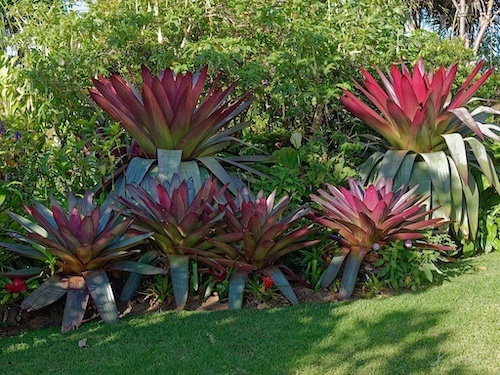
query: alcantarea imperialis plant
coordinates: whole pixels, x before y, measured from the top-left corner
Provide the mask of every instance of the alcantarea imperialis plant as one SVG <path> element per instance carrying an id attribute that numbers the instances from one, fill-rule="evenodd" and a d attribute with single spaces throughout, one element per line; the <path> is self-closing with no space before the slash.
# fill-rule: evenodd
<path id="1" fill-rule="evenodd" d="M 482 68 L 483 62 L 479 63 L 456 93 L 452 96 L 452 86 L 459 64 L 446 69 L 442 66 L 436 71 L 426 72 L 423 60 L 419 59 L 411 73 L 403 63 L 401 70 L 393 65 L 387 77 L 377 68 L 382 86 L 366 71 L 362 70 L 364 77 L 363 85 L 355 82 L 357 87 L 377 109 L 379 113 L 346 90 L 341 100 L 348 110 L 385 138 L 371 137 L 380 150 L 371 155 L 362 167 L 360 176 L 367 181 L 380 177 L 394 180 L 395 185 L 419 185 L 418 193 L 431 196 L 431 207 L 442 206 L 434 215 L 452 219 L 454 223 L 454 231 L 466 238 L 476 236 L 478 225 L 479 191 L 472 169 L 482 173 L 496 190 L 500 193 L 500 185 L 493 163 L 481 142 L 486 136 L 500 142 L 496 133 L 500 127 L 484 122 L 492 115 L 500 112 L 490 107 L 478 107 L 471 112 L 464 107 L 469 102 L 473 95 L 494 70 L 489 70 L 473 83 L 474 78 Z"/>
<path id="2" fill-rule="evenodd" d="M 217 78 L 206 95 L 202 96 L 207 77 L 207 66 L 194 73 L 176 74 L 172 69 L 166 69 L 155 76 L 143 65 L 142 72 L 142 88 L 138 90 L 124 81 L 121 77 L 115 74 L 109 80 L 103 77 L 93 80 L 96 89 L 89 90 L 92 97 L 114 120 L 120 122 L 122 126 L 136 141 L 149 158 L 158 158 L 161 178 L 163 165 L 171 165 L 175 159 L 177 163 L 191 162 L 188 172 L 181 168 L 173 172 L 181 174 L 182 178 L 196 178 L 195 186 L 197 190 L 203 179 L 198 168 L 200 164 L 235 192 L 242 187 L 242 182 L 228 173 L 221 163 L 226 163 L 263 175 L 244 163 L 268 159 L 263 156 L 224 156 L 219 154 L 234 142 L 245 143 L 234 135 L 247 126 L 248 122 L 241 122 L 231 126 L 231 122 L 246 110 L 251 103 L 249 92 L 230 103 L 226 101 L 235 88 L 236 83 L 231 84 L 227 89 L 217 88 Z M 133 168 L 141 169 L 149 164 L 136 164 Z M 129 170 L 128 175 L 138 174 Z M 141 181 L 134 181 L 129 178 L 128 183 Z"/>
<path id="3" fill-rule="evenodd" d="M 218 189 L 217 181 L 208 176 L 199 190 L 195 191 L 192 180 L 182 180 L 175 174 L 171 182 L 162 182 L 157 179 L 149 182 L 147 188 L 134 184 L 126 185 L 130 197 L 121 197 L 120 201 L 127 207 L 123 214 L 133 217 L 137 226 L 144 230 L 152 232 L 152 237 L 160 249 L 168 258 L 175 300 L 178 308 L 182 309 L 187 301 L 189 282 L 189 255 L 183 251 L 184 246 L 188 248 L 201 246 L 223 215 L 217 208 L 215 199 L 222 197 L 226 188 Z"/>
<path id="4" fill-rule="evenodd" d="M 92 193 L 87 191 L 84 197 L 78 199 L 72 194 L 68 193 L 68 211 L 64 210 L 58 201 L 52 199 L 51 209 L 37 202 L 31 207 L 24 205 L 25 210 L 33 217 L 32 221 L 14 213 L 9 213 L 10 217 L 26 230 L 27 234 L 11 231 L 10 235 L 18 242 L 14 243 L 0 242 L 0 246 L 23 256 L 44 262 L 50 257 L 54 262 L 50 277 L 45 281 L 22 302 L 21 309 L 30 311 L 39 309 L 53 303 L 67 293 L 62 325 L 62 332 L 76 329 L 81 324 L 90 296 L 93 300 L 102 319 L 107 323 L 117 323 L 119 319 L 117 308 L 109 280 L 106 271 L 124 271 L 145 274 L 153 274 L 166 273 L 163 269 L 126 259 L 139 251 L 137 247 L 152 234 L 130 230 L 133 219 L 124 217 L 110 208 L 97 206 Z M 24 274 L 28 271 L 34 274 L 44 272 L 42 268 L 33 267 L 27 270 L 16 271 L 12 274 Z"/>
<path id="5" fill-rule="evenodd" d="M 224 211 L 223 223 L 217 226 L 212 236 L 206 238 L 206 242 L 197 248 L 185 249 L 186 251 L 197 255 L 199 260 L 214 262 L 233 269 L 230 276 L 229 293 L 229 309 L 239 309 L 242 305 L 244 288 L 248 275 L 252 272 L 258 272 L 271 278 L 279 289 L 292 304 L 300 303 L 287 279 L 276 263 L 279 258 L 286 254 L 313 245 L 319 241 L 308 239 L 317 229 L 312 228 L 310 222 L 306 225 L 296 224 L 309 213 L 309 208 L 299 207 L 284 218 L 282 216 L 289 203 L 289 196 L 284 196 L 275 204 L 275 190 L 266 198 L 261 190 L 254 200 L 246 189 L 242 189 L 236 198 L 232 199 L 226 194 L 225 200 L 219 202 L 219 210 Z"/>
<path id="6" fill-rule="evenodd" d="M 343 187 L 339 189 L 327 183 L 328 192 L 322 189 L 317 190 L 319 195 L 311 194 L 311 199 L 322 208 L 316 212 L 316 222 L 339 233 L 342 249 L 332 260 L 323 277 L 322 284 L 325 288 L 333 281 L 346 257 L 347 257 L 340 288 L 339 299 L 346 299 L 350 297 L 354 290 L 360 266 L 366 254 L 373 249 L 377 250 L 390 242 L 398 240 L 407 241 L 412 241 L 412 246 L 422 248 L 429 248 L 449 251 L 449 247 L 425 242 L 426 234 L 422 231 L 436 228 L 448 223 L 441 218 L 423 219 L 437 209 L 426 210 L 423 203 L 426 199 L 419 195 L 414 195 L 417 186 L 407 190 L 402 186 L 394 192 L 392 180 L 387 180 L 380 178 L 375 184 L 371 184 L 366 188 L 358 181 L 349 178 L 349 190 Z"/>

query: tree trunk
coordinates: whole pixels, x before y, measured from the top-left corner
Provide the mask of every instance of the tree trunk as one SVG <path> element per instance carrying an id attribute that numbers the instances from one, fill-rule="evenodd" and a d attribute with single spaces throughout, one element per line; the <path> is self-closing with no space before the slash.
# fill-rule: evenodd
<path id="1" fill-rule="evenodd" d="M 493 11 L 494 0 L 489 0 L 485 9 L 483 1 L 481 4 L 479 19 L 479 29 L 478 33 L 474 39 L 473 50 L 476 54 L 479 49 L 485 33 L 488 28 L 492 25 L 496 18 L 499 14 L 500 10 L 497 10 L 494 14 Z"/>

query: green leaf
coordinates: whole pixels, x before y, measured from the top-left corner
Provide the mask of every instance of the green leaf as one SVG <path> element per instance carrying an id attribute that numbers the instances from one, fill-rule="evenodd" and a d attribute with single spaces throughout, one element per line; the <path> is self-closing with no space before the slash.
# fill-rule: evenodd
<path id="1" fill-rule="evenodd" d="M 455 221 L 453 224 L 456 232 L 458 233 L 462 224 L 463 218 L 463 206 L 464 200 L 462 180 L 459 175 L 457 168 L 453 160 L 448 156 L 450 170 L 452 206 L 452 211 L 451 216 Z M 467 179 L 468 182 L 468 176 Z"/>
<path id="2" fill-rule="evenodd" d="M 11 243 L 0 243 L 0 246 L 19 254 L 29 258 L 40 260 L 46 260 L 46 256 L 41 252 L 35 249 L 31 246 L 24 245 Z"/>
<path id="3" fill-rule="evenodd" d="M 408 187 L 413 171 L 414 164 L 416 158 L 418 154 L 414 153 L 408 153 L 405 157 L 399 168 L 398 172 L 394 178 L 393 187 L 397 189 L 403 185 Z"/>
<path id="4" fill-rule="evenodd" d="M 182 180 L 188 180 L 191 178 L 193 179 L 194 189 L 195 193 L 199 191 L 203 183 L 204 179 L 202 180 L 199 166 L 196 161 L 192 160 L 193 161 L 184 161 L 180 163 L 179 170 L 179 175 Z"/>
<path id="5" fill-rule="evenodd" d="M 80 276 L 70 276 L 68 282 L 68 286 L 66 302 L 63 315 L 63 319 L 61 329 L 62 333 L 77 329 L 82 323 L 87 306 L 89 297 L 89 292 L 84 278 Z"/>
<path id="6" fill-rule="evenodd" d="M 473 151 L 475 157 L 479 165 L 480 169 L 485 176 L 498 193 L 500 194 L 500 183 L 494 165 L 492 161 L 488 155 L 486 149 L 482 143 L 478 140 L 474 138 L 466 138 L 465 141 L 467 141 L 471 147 Z"/>
<path id="7" fill-rule="evenodd" d="M 197 158 L 201 163 L 205 165 L 210 172 L 212 172 L 223 185 L 228 184 L 228 189 L 234 194 L 238 194 L 242 187 L 244 187 L 243 183 L 238 179 L 229 175 L 229 174 L 215 158 L 206 156 L 204 157 Z"/>
<path id="8" fill-rule="evenodd" d="M 442 205 L 442 210 L 448 219 L 451 215 L 452 199 L 451 195 L 450 176 L 450 170 L 446 154 L 442 151 L 439 152 L 425 153 L 420 154 L 427 164 L 428 170 L 432 183 L 432 189 L 436 196 L 439 205 Z M 433 207 L 438 206 L 433 204 Z"/>
<path id="9" fill-rule="evenodd" d="M 38 234 L 43 237 L 48 237 L 49 235 L 47 231 L 45 229 L 29 220 L 23 217 L 12 212 L 9 212 L 9 216 L 15 221 L 18 223 L 29 232 L 33 232 Z"/>
<path id="10" fill-rule="evenodd" d="M 181 164 L 182 158 L 182 150 L 172 150 L 158 149 L 157 152 L 158 159 L 159 177 L 161 181 L 171 181 L 174 174 L 179 174 L 179 169 Z"/>
<path id="11" fill-rule="evenodd" d="M 387 180 L 394 179 L 398 172 L 409 151 L 410 150 L 387 150 L 380 164 L 380 169 L 377 177 L 383 177 Z"/>
<path id="12" fill-rule="evenodd" d="M 117 308 L 110 282 L 105 271 L 101 269 L 89 271 L 83 272 L 81 273 L 84 278 L 91 296 L 101 317 L 106 323 L 113 324 L 118 323 L 119 319 Z"/>
<path id="13" fill-rule="evenodd" d="M 168 255 L 170 270 L 172 281 L 172 285 L 174 293 L 174 298 L 178 309 L 183 309 L 186 303 L 188 295 L 189 285 L 189 255 Z"/>
<path id="14" fill-rule="evenodd" d="M 286 298 L 294 305 L 299 304 L 299 301 L 293 289 L 287 279 L 283 273 L 279 268 L 275 266 L 271 266 L 261 271 L 267 276 L 271 277 L 274 283 Z"/>
<path id="15" fill-rule="evenodd" d="M 336 277 L 346 257 L 349 252 L 349 249 L 343 248 L 333 257 L 330 263 L 327 268 L 324 272 L 321 285 L 324 289 L 330 286 Z"/>
<path id="16" fill-rule="evenodd" d="M 347 257 L 346 265 L 343 272 L 343 276 L 341 282 L 341 286 L 339 292 L 339 299 L 344 300 L 350 298 L 355 288 L 359 270 L 364 256 L 362 253 L 351 251 Z"/>
<path id="17" fill-rule="evenodd" d="M 360 166 L 359 171 L 359 175 L 361 179 L 361 180 L 365 182 L 370 180 L 373 176 L 377 166 L 379 165 L 379 161 L 383 158 L 385 154 L 377 151 L 370 155 L 368 159 Z"/>
<path id="18" fill-rule="evenodd" d="M 149 275 L 166 274 L 166 270 L 165 269 L 142 263 L 134 261 L 120 261 L 112 264 L 108 269 L 115 271 L 123 271 L 145 275 Z"/>
<path id="19" fill-rule="evenodd" d="M 68 285 L 68 279 L 63 279 L 58 275 L 54 275 L 42 284 L 25 299 L 21 304 L 21 309 L 26 310 L 29 312 L 35 310 L 42 308 L 54 302 L 64 295 L 67 291 Z"/>
<path id="20" fill-rule="evenodd" d="M 122 303 L 129 301 L 136 292 L 139 287 L 142 280 L 142 275 L 138 273 L 131 273 L 127 279 L 123 287 L 120 295 L 119 300 Z M 158 258 L 160 253 L 157 251 L 148 251 L 139 258 L 138 262 L 145 264 L 149 264 L 151 262 L 155 259 Z"/>
<path id="21" fill-rule="evenodd" d="M 463 232 L 466 239 L 469 235 L 471 239 L 475 238 L 478 230 L 479 210 L 479 190 L 475 179 L 473 175 L 469 172 L 468 184 L 463 186 L 463 190 L 465 198 L 468 228 L 469 228 L 467 232 Z"/>
<path id="22" fill-rule="evenodd" d="M 445 139 L 448 149 L 460 176 L 464 182 L 466 185 L 468 181 L 468 171 L 469 173 L 468 164 L 465 143 L 462 135 L 457 133 L 451 134 L 444 134 L 441 136 Z"/>
<path id="23" fill-rule="evenodd" d="M 148 173 L 148 172 L 152 165 L 156 161 L 153 159 L 146 159 L 138 157 L 134 157 L 130 162 L 125 172 L 126 180 L 125 185 L 128 184 L 135 183 L 140 184 Z M 115 192 L 120 195 L 125 193 L 123 192 Z"/>
<path id="24" fill-rule="evenodd" d="M 0 273 L 2 275 L 11 278 L 21 278 L 34 276 L 43 274 L 44 269 L 40 267 L 29 267 L 31 268 L 27 268 L 5 272 Z"/>
<path id="25" fill-rule="evenodd" d="M 243 302 L 243 297 L 245 286 L 246 281 L 248 274 L 247 272 L 241 270 L 237 270 L 236 272 L 231 273 L 229 281 L 229 285 L 228 308 L 230 310 L 236 310 L 241 309 Z"/>

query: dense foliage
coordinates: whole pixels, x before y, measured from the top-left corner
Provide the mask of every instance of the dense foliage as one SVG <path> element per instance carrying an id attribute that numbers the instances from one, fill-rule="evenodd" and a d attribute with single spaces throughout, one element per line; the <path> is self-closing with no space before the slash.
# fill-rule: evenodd
<path id="1" fill-rule="evenodd" d="M 68 305 L 83 305 L 64 321 L 64 329 L 72 329 L 81 321 L 88 296 L 86 283 L 96 284 L 99 277 L 109 291 L 105 265 L 100 272 L 73 265 L 89 262 L 88 243 L 68 243 L 51 248 L 60 231 L 71 232 L 70 241 L 86 242 L 94 232 L 87 214 L 65 213 L 72 221 L 64 224 L 63 215 L 50 216 L 54 208 L 42 204 L 66 200 L 68 190 L 79 196 L 93 189 L 97 200 L 108 204 L 118 196 L 97 196 L 101 192 L 113 189 L 126 207 L 124 223 L 154 232 L 147 247 L 163 250 L 160 262 L 170 273 L 169 277 L 157 277 L 146 292 L 166 301 L 172 289 L 179 307 L 185 306 L 189 279 L 192 291 L 229 293 L 232 308 L 240 307 L 244 288 L 264 298 L 280 289 L 292 303 L 298 302 L 286 278 L 292 276 L 311 286 L 325 286 L 325 271 L 334 287 L 340 285 L 342 299 L 352 294 L 360 265 L 374 261 L 363 256 L 375 246 L 381 283 L 390 282 L 393 287 L 419 285 L 437 270 L 438 252 L 405 251 L 405 244 L 388 241 L 421 237 L 406 237 L 410 232 L 442 224 L 438 209 L 431 209 L 435 217 L 429 220 L 422 200 L 405 195 L 408 203 L 396 203 L 404 191 L 380 185 L 368 187 L 351 182 L 351 192 L 344 188 L 367 156 L 358 135 L 378 130 L 356 120 L 345 109 L 338 97 L 361 87 L 351 79 L 362 80 L 359 70 L 373 88 L 375 66 L 386 67 L 403 62 L 412 65 L 422 56 L 429 66 L 460 64 L 450 70 L 454 77 L 437 82 L 427 91 L 442 92 L 436 106 L 430 95 L 424 99 L 427 117 L 439 116 L 449 91 L 476 92 L 491 101 L 499 97 L 497 72 L 466 91 L 475 56 L 457 40 L 444 40 L 437 34 L 421 30 L 406 32 L 408 11 L 400 0 L 293 1 L 241 0 L 215 1 L 178 0 L 160 1 L 132 0 L 89 1 L 86 12 L 72 11 L 72 1 L 1 1 L 3 55 L 0 60 L 0 230 L 14 230 L 14 238 L 28 244 L 14 244 L 6 239 L 0 249 L 0 272 L 10 271 L 11 279 L 2 279 L 2 299 L 10 303 L 37 286 L 35 281 L 13 271 L 17 267 L 48 265 L 49 274 L 65 273 L 40 280 L 45 291 L 53 287 L 62 295 L 71 289 Z M 477 203 L 478 189 L 483 196 L 477 220 L 481 229 L 475 243 L 464 244 L 463 253 L 473 253 L 480 243 L 487 252 L 496 246 L 498 195 L 481 176 L 460 164 L 456 176 L 464 181 L 477 181 L 467 205 Z M 366 195 L 365 216 L 353 219 L 361 204 L 348 219 L 331 214 L 334 199 L 325 191 L 312 199 L 323 208 L 319 221 L 327 227 L 320 233 L 305 220 L 306 209 L 296 208 L 310 201 L 309 195 L 326 186 L 335 197 Z M 487 143 L 484 147 L 466 139 L 472 150 L 469 166 L 478 161 L 488 179 L 498 186 L 492 160 L 483 154 L 496 151 L 496 143 Z M 51 237 L 48 241 L 31 233 L 41 230 L 20 217 L 23 202 L 27 207 L 34 198 L 41 202 L 27 211 L 46 221 Z M 388 218 L 391 234 L 379 232 L 379 221 L 390 214 L 390 204 L 407 208 L 409 217 Z M 151 251 L 137 254 L 135 269 L 149 269 L 162 252 Z M 463 122 L 477 134 L 481 133 L 462 111 L 452 121 L 461 132 Z M 241 181 L 249 181 L 251 191 L 263 190 L 257 197 L 240 195 Z M 278 263 L 278 259 L 292 268 L 299 264 L 307 281 Z M 35 262 L 14 258 L 6 249 L 26 255 L 35 255 Z M 348 258 L 343 281 L 334 280 L 344 258 Z M 438 134 L 431 140 L 442 147 L 451 140 Z M 205 176 L 210 173 L 218 179 L 199 190 Z M 462 149 L 444 157 L 449 161 L 463 157 Z M 129 291 L 135 290 L 142 280 L 132 275 Z M 404 137 L 399 133 L 390 139 L 389 150 Z M 398 111 L 391 126 L 406 120 Z M 455 224 L 467 229 L 468 223 L 463 219 Z M 415 173 L 412 182 L 426 183 Z M 261 165 L 245 166 L 247 161 L 259 161 Z M 357 232 L 361 246 L 348 232 Z M 414 283 L 401 282 L 409 273 Z M 422 144 L 416 137 L 411 151 Z M 116 179 L 125 170 L 127 181 Z M 465 200 L 452 198 L 459 208 Z M 416 65 L 425 77 L 422 61 Z M 410 101 L 416 109 L 424 102 Z M 372 108 L 357 101 L 357 108 Z M 107 317 L 116 322 L 115 310 Z M 181 177 L 171 185 L 174 173 Z M 447 76 L 442 68 L 436 77 Z M 385 104 L 373 102 L 386 111 Z M 22 235 L 21 226 L 31 234 Z M 148 180 L 152 173 L 159 181 Z"/>

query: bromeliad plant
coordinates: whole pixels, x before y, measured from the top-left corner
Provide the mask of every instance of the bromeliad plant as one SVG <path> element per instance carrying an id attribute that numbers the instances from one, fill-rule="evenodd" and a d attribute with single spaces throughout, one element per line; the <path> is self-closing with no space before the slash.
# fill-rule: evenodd
<path id="1" fill-rule="evenodd" d="M 478 225 L 479 192 L 472 170 L 482 173 L 496 190 L 500 193 L 500 184 L 494 166 L 482 142 L 486 136 L 500 142 L 497 133 L 500 127 L 485 122 L 492 114 L 500 114 L 500 111 L 487 107 L 479 107 L 470 112 L 464 107 L 493 71 L 489 70 L 473 83 L 474 78 L 482 68 L 483 62 L 479 63 L 456 93 L 452 95 L 452 85 L 458 69 L 458 64 L 446 69 L 442 67 L 436 72 L 426 72 L 423 60 L 419 59 L 411 73 L 403 63 L 401 71 L 394 65 L 387 76 L 377 69 L 382 86 L 366 71 L 362 70 L 364 77 L 363 85 L 355 82 L 357 87 L 380 112 L 374 110 L 351 93 L 345 90 L 341 100 L 348 110 L 382 136 L 385 140 L 375 137 L 371 137 L 380 150 L 371 155 L 361 169 L 361 178 L 372 181 L 376 176 L 394 180 L 395 185 L 421 185 L 417 192 L 432 196 L 431 207 L 442 206 L 434 215 L 449 218 L 454 221 L 454 231 L 466 238 L 476 236 Z"/>
<path id="2" fill-rule="evenodd" d="M 326 227 L 338 232 L 341 237 L 340 242 L 343 248 L 332 260 L 323 277 L 322 286 L 327 287 L 335 278 L 345 258 L 347 257 L 340 288 L 339 299 L 346 299 L 350 297 L 354 290 L 359 269 L 364 257 L 373 249 L 377 250 L 395 240 L 412 241 L 412 247 L 445 250 L 449 250 L 449 247 L 429 243 L 425 241 L 426 235 L 423 230 L 436 228 L 447 223 L 442 218 L 436 218 L 421 220 L 437 209 L 424 210 L 422 195 L 414 195 L 417 186 L 407 190 L 403 186 L 393 192 L 392 181 L 381 178 L 375 184 L 371 184 L 366 188 L 358 181 L 349 178 L 349 190 L 343 187 L 339 189 L 327 183 L 328 192 L 322 189 L 317 190 L 319 195 L 310 194 L 312 199 L 323 209 L 316 213 L 316 221 Z"/>
<path id="3" fill-rule="evenodd" d="M 121 197 L 120 199 L 127 209 L 125 214 L 135 218 L 136 225 L 142 229 L 152 232 L 152 237 L 160 249 L 168 258 L 175 300 L 178 308 L 183 309 L 187 299 L 189 286 L 189 255 L 183 251 L 183 247 L 197 247 L 202 245 L 216 224 L 223 215 L 217 208 L 215 200 L 224 194 L 225 188 L 218 189 L 216 180 L 208 177 L 196 194 L 192 180 L 182 180 L 175 174 L 171 182 L 150 181 L 149 186 L 145 188 L 135 184 L 127 185 L 127 190 L 131 197 Z"/>
<path id="4" fill-rule="evenodd" d="M 83 198 L 76 199 L 72 193 L 68 194 L 68 211 L 64 210 L 58 201 L 52 199 L 51 209 L 37 202 L 31 207 L 24 206 L 25 210 L 33 217 L 34 222 L 12 212 L 9 216 L 26 230 L 27 235 L 12 231 L 10 235 L 19 243 L 0 243 L 2 247 L 26 257 L 42 261 L 50 257 L 54 260 L 52 275 L 22 302 L 21 308 L 28 311 L 40 309 L 52 303 L 67 293 L 62 325 L 62 332 L 76 329 L 81 324 L 90 296 L 93 300 L 102 319 L 107 323 L 117 323 L 119 319 L 117 308 L 109 280 L 106 271 L 124 271 L 145 274 L 155 274 L 164 273 L 163 269 L 125 259 L 138 252 L 137 247 L 152 234 L 129 230 L 133 220 L 124 217 L 110 208 L 97 206 L 91 192 L 86 192 Z M 41 268 L 34 267 L 28 270 L 35 274 L 45 271 Z"/>
<path id="5" fill-rule="evenodd" d="M 308 214 L 309 209 L 301 206 L 284 218 L 281 218 L 289 203 L 289 196 L 284 196 L 275 204 L 275 190 L 267 199 L 261 190 L 256 198 L 252 199 L 248 190 L 243 189 L 234 200 L 226 194 L 224 202 L 219 201 L 219 208 L 224 214 L 224 225 L 220 225 L 214 232 L 214 236 L 206 238 L 206 242 L 202 247 L 185 249 L 189 253 L 197 255 L 199 260 L 215 262 L 233 269 L 230 276 L 229 303 L 229 309 L 239 309 L 242 305 L 244 288 L 248 275 L 252 272 L 257 272 L 272 279 L 274 283 L 292 304 L 298 304 L 299 302 L 289 282 L 281 270 L 276 264 L 277 260 L 285 254 L 311 246 L 319 241 L 309 240 L 309 236 L 317 230 L 308 225 L 295 225 Z"/>
<path id="6" fill-rule="evenodd" d="M 249 92 L 229 104 L 227 99 L 235 89 L 236 83 L 231 84 L 227 89 L 217 88 L 218 78 L 214 82 L 206 95 L 202 96 L 207 77 L 207 66 L 195 73 L 177 74 L 170 68 L 160 72 L 158 76 L 153 76 L 146 67 L 142 67 L 142 89 L 137 89 L 127 83 L 119 76 L 115 74 L 109 80 L 103 77 L 93 80 L 96 88 L 89 90 L 92 97 L 114 120 L 120 122 L 123 127 L 136 141 L 149 158 L 158 158 L 161 178 L 163 165 L 171 165 L 175 159 L 177 163 L 191 161 L 189 173 L 184 174 L 183 167 L 179 172 L 182 178 L 197 178 L 201 184 L 199 163 L 224 184 L 229 184 L 229 189 L 236 191 L 241 188 L 242 182 L 228 173 L 221 164 L 221 161 L 263 175 L 243 163 L 264 160 L 264 156 L 224 156 L 218 155 L 234 142 L 245 143 L 234 135 L 247 126 L 247 121 L 231 126 L 231 122 L 246 110 L 251 103 Z M 151 165 L 146 162 L 141 165 L 135 161 L 133 168 L 138 169 Z M 129 176 L 138 174 L 129 168 Z M 139 182 L 128 178 L 128 183 Z M 170 151 L 165 155 L 164 150 Z"/>

